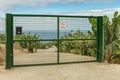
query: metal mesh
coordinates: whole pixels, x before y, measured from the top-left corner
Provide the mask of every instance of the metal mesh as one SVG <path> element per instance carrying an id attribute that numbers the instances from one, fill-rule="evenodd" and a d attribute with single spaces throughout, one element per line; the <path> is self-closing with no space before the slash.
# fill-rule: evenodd
<path id="1" fill-rule="evenodd" d="M 95 57 L 97 54 L 96 41 L 92 40 L 75 40 L 71 41 L 61 41 L 60 46 L 59 44 L 60 48 L 60 62 L 74 62 L 89 61 L 94 61 L 97 59 Z"/>
<path id="2" fill-rule="evenodd" d="M 23 30 L 23 33 L 28 34 L 26 33 L 36 34 L 40 36 L 42 40 L 43 39 L 52 39 L 57 38 L 57 18 L 49 17 L 14 17 L 14 22 L 13 20 L 14 28 L 14 33 L 15 35 L 15 31 L 16 27 L 21 26 Z"/>
<path id="3" fill-rule="evenodd" d="M 50 45 L 50 41 L 36 41 L 35 43 L 33 40 L 32 44 L 34 42 L 34 45 L 36 43 L 40 45 L 35 45 L 37 46 L 33 49 L 33 53 L 30 52 L 28 48 L 22 48 L 20 44 L 19 46 L 16 41 L 16 43 L 14 43 L 14 49 L 13 47 L 14 51 L 14 65 L 25 65 L 40 64 L 44 64 L 53 63 L 57 63 L 57 48 L 54 46 L 49 47 Z M 21 41 L 22 46 L 23 46 L 26 44 L 23 45 L 23 43 L 25 43 L 25 41 Z M 26 41 L 27 45 L 29 42 Z"/>
<path id="4" fill-rule="evenodd" d="M 13 27 L 14 45 L 14 65 L 18 65 L 35 64 L 57 63 L 65 62 L 69 62 L 86 61 L 95 60 L 96 52 L 96 36 L 92 36 L 94 35 L 94 32 L 92 30 L 92 26 L 89 21 L 88 18 L 70 17 L 46 17 L 41 16 L 37 17 L 31 17 L 14 16 L 13 19 Z M 21 35 L 17 35 L 16 32 L 16 27 L 22 27 L 22 33 Z M 29 53 L 30 50 L 29 49 L 31 46 L 33 50 L 34 48 L 34 51 L 33 53 Z M 94 57 L 88 57 L 92 55 L 94 55 Z M 22 36 L 24 37 L 22 38 L 18 38 Z M 36 36 L 37 36 L 37 38 L 33 37 Z M 17 40 L 18 40 L 20 41 L 17 42 Z M 15 49 L 18 48 L 19 46 L 19 49 Z M 17 43 L 18 43 L 20 44 L 18 45 Z M 37 51 L 35 51 L 36 48 Z M 59 18 L 59 22 L 58 20 Z M 22 35 L 23 34 L 25 35 Z M 33 38 L 30 38 L 31 37 Z"/>
<path id="5" fill-rule="evenodd" d="M 5 33 L 5 19 L 1 17 L 0 20 L 0 32 L 1 34 Z"/>
<path id="6" fill-rule="evenodd" d="M 81 33 L 82 32 L 84 34 L 89 31 L 92 32 L 92 28 L 90 22 L 89 24 L 88 18 L 70 18 L 66 17 L 68 18 L 64 17 L 60 17 L 60 37 L 61 37 L 65 35 L 70 35 L 72 36 L 66 39 L 77 39 L 78 36 L 79 40 L 80 39 L 78 35 L 76 38 L 75 35 L 73 38 L 72 35 L 79 32 Z"/>
<path id="7" fill-rule="evenodd" d="M 96 39 L 96 36 L 93 37 L 93 33 L 94 34 L 92 30 L 92 26 L 89 21 L 88 18 L 76 18 L 70 17 L 72 18 L 68 17 L 70 18 L 66 17 L 60 17 L 60 39 L 64 39 L 62 40 L 61 40 L 59 45 L 60 49 L 59 48 L 60 52 L 60 62 L 67 62 L 86 61 L 95 60 L 95 57 L 88 57 L 90 56 L 94 56 L 92 55 L 96 56 L 96 41 L 92 40 L 86 40 L 89 39 Z"/>
<path id="8" fill-rule="evenodd" d="M 3 43 L 5 44 L 5 19 L 1 17 L 0 20 L 0 44 Z"/>

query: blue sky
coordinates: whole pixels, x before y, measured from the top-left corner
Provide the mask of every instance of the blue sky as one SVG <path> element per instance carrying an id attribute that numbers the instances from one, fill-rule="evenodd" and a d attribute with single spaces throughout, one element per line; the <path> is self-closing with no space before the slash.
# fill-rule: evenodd
<path id="1" fill-rule="evenodd" d="M 120 13 L 120 0 L 22 0 L 24 1 L 20 0 L 0 0 L 0 30 L 1 28 L 1 27 L 5 26 L 4 20 L 6 19 L 4 18 L 6 13 L 10 13 L 23 14 L 61 14 L 78 15 L 91 15 L 95 16 L 102 15 L 107 15 L 111 17 L 112 17 L 114 12 L 117 11 L 119 11 Z"/>
<path id="2" fill-rule="evenodd" d="M 19 13 L 23 12 L 21 13 L 30 13 L 28 12 L 32 13 L 45 14 L 60 13 L 64 13 L 77 12 L 81 11 L 94 10 L 100 10 L 105 9 L 116 8 L 120 7 L 120 1 L 110 1 L 106 2 L 102 1 L 104 2 L 82 2 L 76 3 L 78 2 L 70 3 L 63 3 L 65 4 L 59 3 L 53 3 L 49 4 L 46 6 L 31 6 L 33 7 L 29 6 L 16 6 L 14 9 L 10 10 L 12 12 Z"/>
<path id="3" fill-rule="evenodd" d="M 16 26 L 22 26 L 22 29 L 25 30 L 57 30 L 57 18 L 55 17 L 15 17 L 14 16 L 13 21 L 14 26 L 13 24 L 14 27 L 14 31 L 16 28 Z M 88 20 L 87 18 L 72 18 L 68 17 L 70 18 L 60 17 L 59 19 L 59 23 L 60 31 L 65 30 L 65 31 L 67 30 L 71 31 L 69 30 L 79 30 L 77 29 L 84 30 L 91 30 L 91 25 Z M 64 26 L 62 24 L 63 22 Z"/>
<path id="4" fill-rule="evenodd" d="M 22 13 L 29 14 L 27 13 L 34 14 L 66 14 L 83 13 L 83 14 L 88 12 L 89 13 L 90 11 L 94 11 L 96 13 L 95 11 L 100 10 L 98 11 L 103 11 L 103 15 L 105 10 L 109 12 L 117 10 L 120 10 L 120 0 L 51 0 L 47 1 L 43 0 L 23 0 L 25 1 L 17 0 L 9 0 L 9 2 L 6 0 L 3 1 L 1 1 L 0 6 L 0 12 L 1 16 L 4 16 L 5 13 L 20 13 L 18 14 Z M 98 14 L 99 16 L 99 13 Z"/>

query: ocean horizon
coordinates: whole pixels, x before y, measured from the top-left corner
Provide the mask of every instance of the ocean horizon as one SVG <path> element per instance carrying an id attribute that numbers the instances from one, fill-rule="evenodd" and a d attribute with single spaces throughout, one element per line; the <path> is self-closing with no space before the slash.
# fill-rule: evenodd
<path id="1" fill-rule="evenodd" d="M 26 34 L 31 33 L 32 35 L 35 34 L 39 36 L 40 36 L 41 39 L 53 39 L 57 38 L 57 30 L 23 30 L 22 33 Z M 61 30 L 60 29 L 59 34 L 60 37 L 65 35 L 66 34 L 72 30 Z M 5 34 L 5 31 L 0 31 L 0 34 Z M 89 30 L 81 30 L 81 32 L 87 32 Z M 16 31 L 14 29 L 13 34 L 14 35 L 16 35 Z M 73 30 L 73 32 L 76 32 L 78 30 Z"/>

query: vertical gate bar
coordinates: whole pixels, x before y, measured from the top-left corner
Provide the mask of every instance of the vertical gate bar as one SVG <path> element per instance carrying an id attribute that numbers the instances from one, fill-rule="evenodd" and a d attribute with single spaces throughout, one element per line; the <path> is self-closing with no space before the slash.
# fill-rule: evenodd
<path id="1" fill-rule="evenodd" d="M 11 14 L 6 14 L 6 69 L 8 69 L 12 67 L 13 65 L 13 28 L 12 30 L 13 25 L 12 20 L 13 22 L 13 18 Z"/>
<path id="2" fill-rule="evenodd" d="M 57 62 L 59 65 L 59 17 L 57 17 Z"/>
<path id="3" fill-rule="evenodd" d="M 11 13 L 11 23 L 12 21 L 11 26 L 11 61 L 12 59 L 11 63 L 12 67 L 14 65 L 13 60 L 14 59 L 14 55 L 12 54 L 14 54 L 13 49 L 13 17 Z"/>
<path id="4" fill-rule="evenodd" d="M 104 32 L 103 21 L 103 17 L 99 17 L 100 27 L 100 33 L 101 31 L 100 36 L 101 40 L 100 38 L 100 45 L 101 43 L 100 48 L 100 57 L 99 55 L 100 59 L 99 62 L 103 62 L 104 60 Z"/>
<path id="5" fill-rule="evenodd" d="M 103 17 L 98 17 L 97 20 L 97 30 L 98 28 L 97 35 L 97 61 L 99 62 L 103 62 L 104 58 L 104 34 L 103 21 Z"/>
<path id="6" fill-rule="evenodd" d="M 99 61 L 99 44 L 100 46 L 99 41 L 99 18 L 97 16 L 97 35 L 96 33 L 97 39 L 97 51 L 96 60 Z"/>

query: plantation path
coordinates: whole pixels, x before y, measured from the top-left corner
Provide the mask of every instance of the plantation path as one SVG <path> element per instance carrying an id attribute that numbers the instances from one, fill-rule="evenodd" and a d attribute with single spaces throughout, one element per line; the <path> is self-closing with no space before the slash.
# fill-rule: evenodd
<path id="1" fill-rule="evenodd" d="M 47 49 L 41 49 L 37 50 L 37 53 L 24 53 L 18 56 L 15 56 L 14 60 L 14 64 L 17 65 L 32 64 L 40 64 L 53 63 L 57 63 L 57 49 L 54 47 Z M 95 61 L 95 58 L 93 57 L 84 56 L 78 55 L 67 53 L 61 53 L 61 51 L 59 55 L 60 57 L 60 62 L 69 62 L 84 61 Z"/>
<path id="2" fill-rule="evenodd" d="M 85 63 L 69 64 L 55 65 L 39 66 L 23 67 L 15 67 L 11 69 L 7 70 L 3 70 L 3 68 L 0 68 L 0 80 L 120 80 L 120 65 L 112 64 L 106 64 L 94 62 L 90 62 L 92 63 Z"/>
<path id="3" fill-rule="evenodd" d="M 14 67 L 11 69 L 4 70 L 4 66 L 0 66 L 0 80 L 120 80 L 120 65 L 114 64 L 101 63 L 93 62 L 88 62 L 86 63 L 82 63 L 68 64 L 50 65 L 37 66 L 21 67 Z M 48 49 L 41 49 L 37 51 L 37 53 L 30 54 L 28 53 L 24 53 L 21 55 L 19 55 L 15 56 L 15 64 L 24 64 L 28 63 L 31 64 L 35 63 L 35 64 L 39 62 L 40 63 L 56 62 L 56 49 L 54 48 L 50 48 Z M 89 60 L 94 59 L 94 58 L 83 56 L 76 55 L 65 53 L 60 53 L 60 56 L 62 56 L 62 60 L 60 59 L 62 61 L 66 61 L 85 60 Z"/>

